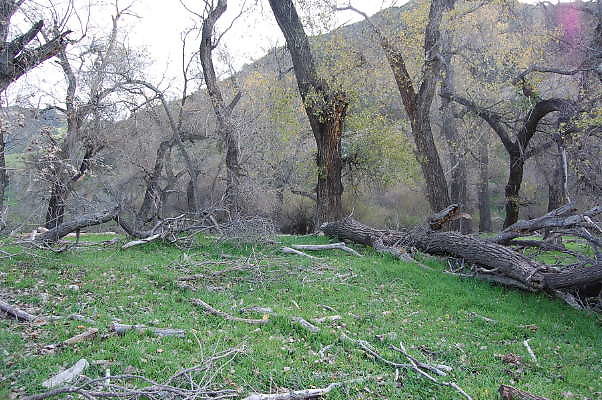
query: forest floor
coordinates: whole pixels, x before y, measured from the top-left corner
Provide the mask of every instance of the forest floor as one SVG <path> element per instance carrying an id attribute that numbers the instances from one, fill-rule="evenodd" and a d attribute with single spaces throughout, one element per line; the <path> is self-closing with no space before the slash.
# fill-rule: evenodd
<path id="1" fill-rule="evenodd" d="M 75 313 L 94 319 L 94 324 L 68 319 L 39 323 L 26 323 L 0 318 L 0 400 L 45 391 L 40 383 L 83 358 L 91 364 L 84 374 L 91 378 L 103 377 L 107 367 L 112 375 L 128 372 L 161 381 L 219 351 L 244 344 L 246 350 L 215 371 L 214 379 L 220 387 L 238 390 L 241 399 L 253 391 L 266 393 L 328 386 L 331 382 L 378 376 L 372 379 L 333 390 L 324 399 L 461 399 L 455 389 L 434 384 L 410 369 L 397 372 L 341 336 L 367 341 L 383 358 L 405 364 L 405 356 L 388 348 L 401 342 L 414 357 L 426 363 L 448 365 L 454 369 L 442 381 L 454 381 L 475 399 L 498 399 L 497 389 L 502 382 L 551 399 L 602 399 L 602 317 L 574 310 L 559 301 L 542 294 L 524 293 L 445 274 L 446 260 L 424 256 L 420 260 L 434 269 L 430 270 L 374 253 L 371 249 L 355 246 L 366 257 L 358 257 L 336 250 L 311 253 L 321 258 L 317 260 L 280 253 L 281 245 L 217 244 L 206 238 L 187 251 L 158 242 L 123 250 L 117 245 L 56 253 L 26 249 L 4 243 L 0 248 L 17 256 L 0 259 L 0 298 L 33 314 L 63 316 Z M 186 337 L 155 337 L 148 333 L 109 334 L 109 325 L 116 322 L 186 330 Z M 264 325 L 252 325 L 209 314 L 190 300 L 197 298 L 231 315 L 270 320 Z M 49 344 L 58 343 L 93 327 L 99 328 L 99 334 L 91 340 L 53 350 L 44 349 Z M 291 321 L 292 315 L 311 319 L 338 315 L 341 319 L 314 323 L 321 330 L 314 334 Z M 311 236 L 300 237 L 282 236 L 277 239 L 286 244 L 328 243 L 325 237 Z M 240 309 L 250 306 L 271 307 L 275 314 L 242 314 Z M 204 273 L 206 279 L 185 282 L 190 286 L 182 287 L 178 277 Z M 529 355 L 523 342 L 527 339 L 537 359 L 536 363 Z"/>

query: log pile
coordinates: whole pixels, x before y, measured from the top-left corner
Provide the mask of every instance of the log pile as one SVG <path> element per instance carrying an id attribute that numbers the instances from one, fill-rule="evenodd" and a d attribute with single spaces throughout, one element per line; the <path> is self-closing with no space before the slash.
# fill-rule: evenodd
<path id="1" fill-rule="evenodd" d="M 580 296 L 584 293 L 599 295 L 602 281 L 602 264 L 600 230 L 599 225 L 591 219 L 602 211 L 602 207 L 597 207 L 581 214 L 574 214 L 575 210 L 572 205 L 564 206 L 540 218 L 528 221 L 520 221 L 505 230 L 493 239 L 487 239 L 453 232 L 441 231 L 445 224 L 463 216 L 457 205 L 453 205 L 430 217 L 422 224 L 409 229 L 397 231 L 372 228 L 349 218 L 323 224 L 320 228 L 327 236 L 373 247 L 378 251 L 393 253 L 400 253 L 414 249 L 431 255 L 446 256 L 461 260 L 470 267 L 470 273 L 465 275 L 533 292 L 543 291 L 556 295 L 575 307 L 582 306 L 584 301 Z M 578 263 L 564 266 L 549 265 L 536 261 L 512 247 L 536 247 L 542 250 L 551 250 L 572 253 L 564 245 L 534 240 L 516 240 L 520 237 L 531 235 L 540 229 L 547 229 L 555 236 L 568 235 L 585 239 L 592 249 L 593 257 L 577 253 Z"/>

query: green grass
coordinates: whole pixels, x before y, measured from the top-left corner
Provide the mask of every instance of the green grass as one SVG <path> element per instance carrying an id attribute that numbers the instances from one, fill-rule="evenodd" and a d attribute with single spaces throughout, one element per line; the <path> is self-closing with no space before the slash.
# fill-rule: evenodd
<path id="1" fill-rule="evenodd" d="M 9 396 L 10 390 L 43 391 L 39 383 L 80 359 L 109 361 L 112 375 L 134 368 L 141 374 L 160 381 L 182 368 L 192 366 L 211 353 L 245 342 L 247 350 L 219 373 L 216 379 L 226 387 L 239 389 L 243 395 L 253 391 L 269 392 L 282 388 L 298 389 L 325 386 L 332 382 L 370 375 L 383 375 L 383 382 L 367 382 L 331 392 L 326 399 L 459 399 L 454 389 L 436 386 L 411 371 L 401 372 L 399 385 L 393 384 L 394 370 L 369 357 L 353 344 L 339 340 L 343 332 L 352 338 L 367 340 L 386 358 L 399 362 L 407 361 L 387 347 L 402 341 L 410 353 L 422 361 L 449 365 L 454 369 L 448 379 L 456 382 L 475 399 L 496 399 L 500 383 L 510 384 L 551 399 L 563 399 L 563 393 L 572 392 L 576 399 L 599 398 L 602 391 L 602 333 L 600 317 L 579 312 L 545 295 L 523 293 L 442 274 L 443 263 L 430 257 L 423 260 L 436 269 L 432 272 L 376 254 L 366 248 L 356 247 L 367 257 L 358 258 L 334 251 L 317 253 L 322 259 L 318 264 L 297 256 L 280 254 L 278 246 L 216 245 L 206 238 L 187 252 L 157 242 L 121 251 L 118 247 L 78 250 L 59 254 L 36 252 L 37 256 L 22 254 L 10 260 L 0 260 L 0 297 L 36 309 L 39 315 L 67 315 L 76 312 L 93 318 L 103 334 L 115 317 L 126 323 L 186 329 L 186 338 L 161 338 L 135 333 L 84 342 L 47 355 L 39 350 L 45 345 L 62 341 L 81 332 L 90 325 L 78 321 L 62 320 L 40 326 L 0 319 L 0 376 L 15 375 L 0 384 L 0 400 Z M 176 277 L 230 266 L 185 266 L 205 260 L 235 260 L 259 262 L 261 273 L 242 271 L 226 274 L 210 282 L 195 282 L 196 291 L 178 287 Z M 269 324 L 258 327 L 207 315 L 189 301 L 195 297 L 236 316 L 242 306 L 258 305 L 273 308 L 278 315 Z M 310 318 L 340 314 L 341 321 L 321 323 L 319 334 L 312 334 L 290 323 L 288 316 Z M 281 237 L 284 244 L 327 242 L 323 237 Z M 524 358 L 520 366 L 505 364 L 499 355 L 515 353 Z M 522 343 L 527 338 L 540 363 L 532 363 Z M 93 378 L 102 376 L 104 367 L 91 366 L 85 374 Z M 322 361 L 317 353 L 326 345 L 333 345 Z M 472 316 L 471 312 L 497 320 L 494 324 Z M 18 247 L 3 245 L 3 250 L 18 253 Z M 321 305 L 333 306 L 338 312 L 326 311 Z M 221 291 L 208 290 L 208 286 L 221 286 Z M 79 285 L 79 290 L 69 289 L 69 285 Z"/>

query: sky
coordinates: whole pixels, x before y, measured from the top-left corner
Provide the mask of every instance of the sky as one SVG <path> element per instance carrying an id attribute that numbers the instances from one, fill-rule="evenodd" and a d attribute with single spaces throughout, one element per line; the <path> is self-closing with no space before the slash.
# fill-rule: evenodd
<path id="1" fill-rule="evenodd" d="M 182 65 L 181 50 L 181 35 L 184 30 L 199 23 L 199 18 L 195 16 L 182 5 L 182 1 L 192 11 L 200 11 L 201 0 L 128 0 L 118 0 L 121 7 L 134 1 L 131 9 L 135 16 L 124 17 L 123 26 L 131 46 L 135 48 L 145 48 L 150 58 L 151 64 L 147 72 L 148 80 L 177 89 Z M 220 43 L 218 50 L 227 50 L 235 69 L 240 69 L 245 63 L 250 63 L 264 55 L 275 46 L 284 44 L 284 40 L 266 0 L 229 0 L 227 13 L 218 21 L 217 30 L 222 32 L 240 12 L 243 5 L 247 11 L 236 21 Z M 60 69 L 56 64 L 48 62 L 30 73 L 11 88 L 10 94 L 13 99 L 18 96 L 24 99 L 29 103 L 43 107 L 54 101 L 52 97 L 60 97 L 65 85 Z M 305 8 L 306 24 L 309 20 L 316 21 L 316 26 L 305 25 L 309 35 L 327 29 L 358 21 L 362 18 L 353 12 L 338 12 L 325 17 L 317 14 L 317 4 L 324 0 L 294 0 L 300 10 Z M 111 14 L 113 10 L 113 0 L 98 0 L 91 13 L 91 30 L 109 30 L 111 25 Z M 403 4 L 406 0 L 352 0 L 351 5 L 371 15 L 380 10 L 391 6 Z M 75 17 L 70 24 L 71 29 L 77 33 L 80 25 Z M 88 0 L 74 0 L 76 6 L 84 8 L 88 4 Z M 190 51 L 197 49 L 199 40 L 190 42 Z M 337 0 L 340 7 L 348 4 L 349 0 Z M 60 6 L 68 0 L 52 0 Z"/>

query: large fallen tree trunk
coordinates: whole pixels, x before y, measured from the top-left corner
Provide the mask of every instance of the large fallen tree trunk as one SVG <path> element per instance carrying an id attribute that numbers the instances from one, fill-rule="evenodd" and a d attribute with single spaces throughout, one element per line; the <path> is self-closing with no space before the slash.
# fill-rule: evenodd
<path id="1" fill-rule="evenodd" d="M 80 216 L 70 221 L 66 222 L 35 237 L 34 241 L 41 242 L 55 242 L 66 236 L 70 233 L 86 227 L 92 226 L 108 222 L 116 218 L 119 210 L 119 206 L 115 206 L 96 213 Z"/>
<path id="2" fill-rule="evenodd" d="M 602 260 L 589 259 L 590 263 L 584 263 L 561 269 L 538 262 L 510 248 L 486 239 L 465 235 L 455 232 L 445 232 L 439 231 L 444 224 L 459 217 L 459 209 L 455 204 L 432 216 L 423 224 L 407 230 L 399 231 L 376 229 L 362 224 L 350 218 L 323 224 L 320 229 L 328 236 L 339 239 L 348 240 L 377 248 L 408 249 L 415 248 L 428 254 L 454 257 L 474 265 L 472 276 L 483 279 L 531 291 L 548 291 L 552 293 L 558 289 L 579 287 L 602 282 Z"/>

